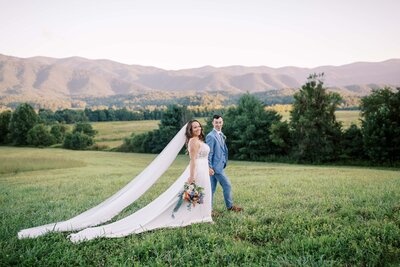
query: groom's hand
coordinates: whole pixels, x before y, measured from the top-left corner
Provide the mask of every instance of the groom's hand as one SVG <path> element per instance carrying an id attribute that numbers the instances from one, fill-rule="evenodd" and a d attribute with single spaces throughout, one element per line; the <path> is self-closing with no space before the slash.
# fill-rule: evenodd
<path id="1" fill-rule="evenodd" d="M 209 168 L 209 175 L 212 176 L 213 176 L 215 172 L 214 171 L 212 168 Z"/>

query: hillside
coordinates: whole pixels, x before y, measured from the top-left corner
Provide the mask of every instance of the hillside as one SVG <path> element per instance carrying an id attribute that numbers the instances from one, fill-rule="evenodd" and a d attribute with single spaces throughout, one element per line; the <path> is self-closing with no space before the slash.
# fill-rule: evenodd
<path id="1" fill-rule="evenodd" d="M 108 60 L 94 60 L 77 57 L 59 59 L 44 57 L 22 58 L 13 57 L 0 54 L 0 105 L 28 101 L 35 103 L 40 102 L 57 103 L 62 106 L 67 103 L 74 107 L 80 107 L 86 103 L 80 101 L 84 98 L 105 98 L 122 95 L 132 96 L 173 92 L 182 95 L 186 95 L 190 92 L 200 92 L 204 93 L 223 92 L 230 94 L 239 94 L 247 91 L 253 93 L 257 92 L 278 91 L 285 89 L 297 89 L 303 84 L 310 73 L 317 73 L 324 72 L 326 77 L 325 85 L 341 94 L 351 96 L 360 96 L 367 95 L 374 88 L 386 86 L 400 86 L 400 59 L 393 59 L 381 62 L 361 62 L 340 66 L 324 66 L 313 68 L 285 67 L 281 68 L 232 66 L 218 68 L 210 66 L 198 68 L 179 70 L 166 70 L 158 68 L 135 65 L 128 65 Z"/>

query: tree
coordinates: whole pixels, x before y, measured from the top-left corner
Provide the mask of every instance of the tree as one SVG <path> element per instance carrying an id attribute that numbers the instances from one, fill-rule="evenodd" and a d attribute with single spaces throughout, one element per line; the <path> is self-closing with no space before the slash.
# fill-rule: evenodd
<path id="1" fill-rule="evenodd" d="M 87 149 L 90 146 L 94 144 L 94 142 L 93 138 L 97 132 L 98 131 L 93 130 L 91 124 L 87 123 L 76 123 L 76 124 L 72 132 L 73 133 L 67 133 L 64 138 L 63 147 L 68 149 L 81 150 Z"/>
<path id="2" fill-rule="evenodd" d="M 178 131 L 190 120 L 193 118 L 193 114 L 188 110 L 186 106 L 171 105 L 167 109 L 162 116 L 160 123 L 160 129 L 162 129 L 166 127 L 171 127 L 173 130 Z"/>
<path id="3" fill-rule="evenodd" d="M 278 147 L 279 154 L 284 155 L 289 155 L 292 147 L 291 134 L 290 130 L 289 125 L 286 121 L 282 122 L 280 121 L 278 122 L 274 122 L 271 126 L 271 136 L 270 134 L 271 142 L 274 144 Z"/>
<path id="4" fill-rule="evenodd" d="M 160 122 L 159 129 L 154 130 L 148 137 L 144 139 L 143 147 L 146 152 L 155 153 L 160 153 L 164 148 L 172 139 L 176 134 L 187 122 L 193 118 L 193 114 L 188 110 L 186 106 L 171 105 L 167 109 L 163 114 Z"/>
<path id="5" fill-rule="evenodd" d="M 86 117 L 87 117 L 89 121 L 94 122 L 98 121 L 98 117 L 96 113 L 90 109 L 86 108 L 85 108 L 84 112 Z"/>
<path id="6" fill-rule="evenodd" d="M 106 111 L 107 117 L 107 121 L 115 121 L 116 119 L 115 110 L 114 110 L 110 108 L 107 110 Z"/>
<path id="7" fill-rule="evenodd" d="M 55 116 L 53 111 L 48 109 L 39 109 L 39 111 L 38 115 L 40 119 L 41 122 L 46 124 L 50 124 L 56 122 Z"/>
<path id="8" fill-rule="evenodd" d="M 365 150 L 370 159 L 377 162 L 388 162 L 392 163 L 400 159 L 400 88 L 397 88 L 397 92 L 393 92 L 390 88 L 383 88 L 372 92 L 369 96 L 362 98 L 361 102 L 362 122 L 362 131 L 364 139 Z"/>
<path id="9" fill-rule="evenodd" d="M 226 142 L 229 148 L 229 154 L 233 159 L 250 160 L 260 160 L 267 156 L 278 152 L 278 148 L 271 140 L 270 135 L 271 125 L 280 121 L 281 117 L 276 111 L 265 110 L 263 103 L 254 96 L 247 93 L 240 98 L 237 107 L 230 108 L 224 115 L 224 122 L 223 131 L 227 137 Z"/>
<path id="10" fill-rule="evenodd" d="M 98 115 L 98 121 L 107 121 L 107 115 L 105 110 L 100 109 L 95 111 Z"/>
<path id="11" fill-rule="evenodd" d="M 313 74 L 308 77 L 308 81 L 302 86 L 299 92 L 295 93 L 293 108 L 290 114 L 291 118 L 289 123 L 292 133 L 293 150 L 293 155 L 296 160 L 316 163 L 334 160 L 338 157 L 340 150 L 341 125 L 336 120 L 335 111 L 341 99 L 340 95 L 336 93 L 329 93 L 323 86 L 323 74 Z"/>
<path id="12" fill-rule="evenodd" d="M 54 136 L 56 144 L 57 143 L 62 143 L 64 139 L 66 132 L 67 129 L 65 125 L 60 124 L 56 124 L 51 127 L 50 133 Z"/>
<path id="13" fill-rule="evenodd" d="M 144 133 L 136 135 L 134 134 L 127 138 L 124 138 L 123 143 L 119 148 L 118 151 L 125 152 L 145 153 L 146 151 L 144 147 L 145 141 L 146 139 L 149 135 L 149 133 Z"/>
<path id="14" fill-rule="evenodd" d="M 76 110 L 65 109 L 63 110 L 57 110 L 54 114 L 54 119 L 61 123 L 65 123 L 70 124 L 78 122 L 83 122 L 88 121 L 88 117 L 86 115 L 84 111 Z"/>
<path id="15" fill-rule="evenodd" d="M 25 103 L 18 106 L 16 110 L 12 114 L 9 126 L 9 135 L 12 142 L 17 145 L 27 145 L 27 135 L 29 130 L 36 124 L 38 120 L 38 116 L 30 105 Z"/>
<path id="16" fill-rule="evenodd" d="M 55 143 L 55 138 L 43 124 L 38 124 L 33 127 L 33 128 L 29 130 L 27 137 L 27 142 L 29 145 L 38 146 L 49 146 Z"/>
<path id="17" fill-rule="evenodd" d="M 86 149 L 94 143 L 93 138 L 81 132 L 76 132 L 74 133 L 67 133 L 64 139 L 63 147 L 68 149 L 79 150 L 84 150 Z"/>
<path id="18" fill-rule="evenodd" d="M 184 106 L 172 105 L 165 111 L 160 122 L 159 129 L 146 133 L 138 135 L 134 135 L 129 138 L 124 139 L 124 142 L 121 146 L 119 150 L 122 151 L 126 151 L 148 153 L 160 153 L 176 134 L 187 122 L 193 118 L 192 113 Z"/>
<path id="19" fill-rule="evenodd" d="M 75 126 L 73 132 L 73 133 L 78 132 L 84 133 L 85 134 L 91 137 L 94 137 L 97 133 L 97 131 L 93 129 L 91 124 L 83 122 L 77 122 Z"/>
<path id="20" fill-rule="evenodd" d="M 11 111 L 5 111 L 1 113 L 0 114 L 0 144 L 3 144 L 8 143 L 9 128 L 9 124 L 11 119 L 12 113 Z"/>
<path id="21" fill-rule="evenodd" d="M 163 150 L 176 134 L 180 129 L 177 131 L 174 127 L 170 126 L 166 126 L 159 129 L 155 130 L 146 138 L 145 137 L 143 145 L 144 147 L 146 152 L 155 153 L 159 153 Z"/>
<path id="22" fill-rule="evenodd" d="M 342 141 L 341 147 L 342 151 L 341 157 L 345 159 L 361 159 L 365 158 L 365 153 L 363 147 L 363 138 L 361 129 L 356 126 L 358 125 L 352 124 L 350 127 L 343 132 Z"/>

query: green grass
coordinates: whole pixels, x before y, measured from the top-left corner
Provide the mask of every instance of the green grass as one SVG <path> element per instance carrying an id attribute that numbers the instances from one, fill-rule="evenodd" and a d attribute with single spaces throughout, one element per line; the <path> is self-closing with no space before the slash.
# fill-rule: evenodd
<path id="1" fill-rule="evenodd" d="M 361 127 L 361 123 L 360 118 L 361 120 L 361 115 L 359 110 L 340 110 L 335 112 L 337 120 L 341 122 L 342 122 L 343 128 L 349 128 L 352 123 L 358 125 L 356 126 Z"/>
<path id="2" fill-rule="evenodd" d="M 342 125 L 344 129 L 349 128 L 352 123 L 355 124 L 360 127 L 361 123 L 360 118 L 361 118 L 359 110 L 339 110 L 335 112 L 335 113 L 337 121 L 342 122 Z M 290 119 L 290 113 L 288 112 L 283 112 L 279 114 L 282 115 L 282 121 L 286 121 L 285 120 L 289 121 Z"/>
<path id="3" fill-rule="evenodd" d="M 139 134 L 146 132 L 151 131 L 158 128 L 159 120 L 148 120 L 146 121 L 137 121 L 99 122 L 91 123 L 94 129 L 98 131 L 98 133 L 95 137 L 96 144 L 105 145 L 111 148 L 117 147 L 122 144 L 124 138 L 130 136 L 132 132 Z"/>
<path id="4" fill-rule="evenodd" d="M 42 156 L 35 157 L 31 156 L 26 156 L 22 154 L 17 153 L 13 155 L 5 157 L 3 156 L 0 157 L 0 174 L 9 174 L 23 172 L 35 171 L 40 170 L 61 169 L 79 167 L 86 165 L 81 161 L 70 159 L 66 159 L 60 155 Z M 62 154 L 61 152 L 57 154 Z"/>
<path id="5" fill-rule="evenodd" d="M 132 179 L 153 159 L 155 155 L 88 151 L 72 151 L 57 149 L 43 149 L 0 147 L 0 163 L 9 158 L 14 159 L 0 166 L 0 266 L 75 266 L 79 265 L 106 266 L 190 266 L 194 264 L 213 266 L 349 266 L 400 265 L 400 172 L 395 169 L 378 169 L 355 167 L 329 167 L 231 161 L 226 171 L 232 181 L 235 202 L 245 208 L 243 213 L 230 213 L 224 210 L 222 193 L 220 187 L 216 193 L 215 208 L 221 214 L 214 218 L 216 224 L 200 224 L 178 229 L 164 229 L 116 239 L 99 239 L 74 245 L 66 237 L 69 233 L 53 233 L 34 239 L 17 240 L 17 232 L 22 229 L 67 219 L 97 204 L 117 191 Z M 123 217 L 144 206 L 167 188 L 182 171 L 188 162 L 188 157 L 182 154 L 164 176 L 142 197 L 116 218 Z M 24 162 L 35 162 L 36 169 L 20 171 L 4 170 L 6 166 L 21 157 Z M 61 157 L 67 162 L 64 166 L 56 165 Z M 49 168 L 50 163 L 54 158 L 54 168 Z"/>

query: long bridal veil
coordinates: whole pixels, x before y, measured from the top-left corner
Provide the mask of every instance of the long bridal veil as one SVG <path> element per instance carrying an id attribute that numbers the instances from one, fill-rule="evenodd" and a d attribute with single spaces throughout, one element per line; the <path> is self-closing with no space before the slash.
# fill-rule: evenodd
<path id="1" fill-rule="evenodd" d="M 49 224 L 22 230 L 18 234 L 18 238 L 33 238 L 51 232 L 55 232 L 74 231 L 101 224 L 108 221 L 118 214 L 142 195 L 156 182 L 169 167 L 172 164 L 185 142 L 185 134 L 186 124 L 181 129 L 159 155 L 137 176 L 129 183 L 119 191 L 98 205 L 68 220 Z M 140 210 L 130 216 L 130 223 L 134 222 L 135 218 L 142 215 Z M 184 174 L 178 179 L 181 180 Z M 164 194 L 169 191 L 168 189 Z M 159 205 L 154 207 L 160 207 Z"/>
<path id="2" fill-rule="evenodd" d="M 189 167 L 187 167 L 180 177 L 163 193 L 157 198 L 146 206 L 130 215 L 122 219 L 112 223 L 95 227 L 89 227 L 77 233 L 69 235 L 70 240 L 75 243 L 100 237 L 106 237 L 110 238 L 127 236 L 133 233 L 139 233 L 163 227 L 181 226 L 179 220 L 176 220 L 177 225 L 169 225 L 168 221 L 170 221 L 172 217 L 172 213 L 167 211 L 171 211 L 175 203 L 170 201 L 172 198 L 177 200 L 176 193 L 181 189 L 183 184 L 189 175 Z"/>

